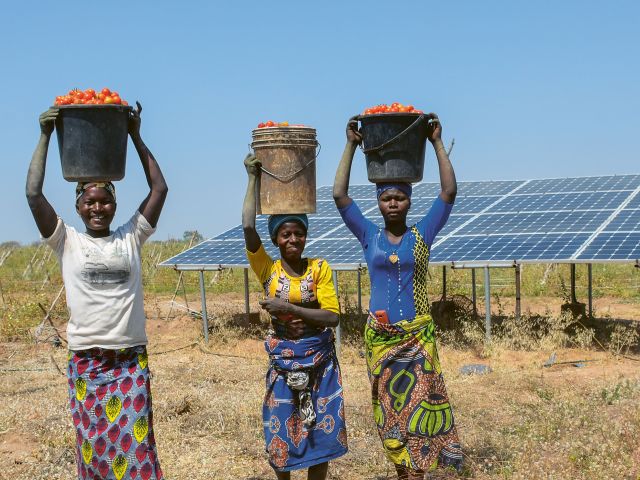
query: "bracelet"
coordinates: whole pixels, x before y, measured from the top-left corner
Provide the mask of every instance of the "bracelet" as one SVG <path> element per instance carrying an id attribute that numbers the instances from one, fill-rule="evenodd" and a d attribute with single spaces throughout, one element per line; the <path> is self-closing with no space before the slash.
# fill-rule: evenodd
<path id="1" fill-rule="evenodd" d="M 435 150 L 435 154 L 437 155 L 437 154 L 440 150 L 444 150 L 446 153 L 446 149 L 444 145 L 441 146 Z"/>

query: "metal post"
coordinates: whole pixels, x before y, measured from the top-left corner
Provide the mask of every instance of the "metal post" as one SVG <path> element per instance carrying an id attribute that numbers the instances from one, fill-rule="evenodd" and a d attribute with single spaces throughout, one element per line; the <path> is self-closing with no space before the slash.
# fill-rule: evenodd
<path id="1" fill-rule="evenodd" d="M 204 335 L 205 343 L 209 344 L 208 343 L 208 322 L 206 302 L 205 288 L 204 277 L 204 271 L 200 270 L 199 273 L 200 280 L 201 300 L 201 312 L 203 323 Z"/>
<path id="2" fill-rule="evenodd" d="M 336 350 L 336 354 L 339 355 L 340 354 L 341 334 L 341 328 L 339 323 L 335 330 L 336 339 L 335 346 Z M 337 271 L 333 269 L 332 275 L 336 296 L 339 294 L 338 281 Z"/>
<path id="3" fill-rule="evenodd" d="M 245 311 L 248 316 L 250 314 L 249 295 L 249 284 L 248 273 L 248 269 L 244 268 L 244 282 L 245 304 Z"/>
<path id="4" fill-rule="evenodd" d="M 357 273 L 357 290 L 358 312 L 361 316 L 362 312 L 362 298 L 361 277 L 361 268 L 358 268 Z"/>
<path id="5" fill-rule="evenodd" d="M 593 318 L 593 274 L 590 263 L 587 263 L 587 281 L 589 284 L 589 318 Z"/>
<path id="6" fill-rule="evenodd" d="M 571 277 L 570 275 L 571 281 L 571 302 L 573 303 L 577 303 L 577 300 L 575 292 L 576 288 L 576 268 L 575 264 L 571 264 L 570 267 Z"/>
<path id="7" fill-rule="evenodd" d="M 490 276 L 489 267 L 485 265 L 484 269 L 485 305 L 486 310 L 485 317 L 485 329 L 486 341 L 488 344 L 491 340 L 491 315 Z"/>
<path id="8" fill-rule="evenodd" d="M 443 289 L 442 300 L 445 301 L 446 301 L 447 293 L 447 279 L 446 266 L 443 266 Z"/>
<path id="9" fill-rule="evenodd" d="M 518 321 L 521 316 L 521 268 L 518 263 L 515 267 L 515 292 L 516 296 L 515 301 L 515 316 Z"/>
<path id="10" fill-rule="evenodd" d="M 476 285 L 476 272 L 475 268 L 471 268 L 472 284 L 472 296 L 473 312 L 474 318 L 477 317 L 477 306 Z"/>

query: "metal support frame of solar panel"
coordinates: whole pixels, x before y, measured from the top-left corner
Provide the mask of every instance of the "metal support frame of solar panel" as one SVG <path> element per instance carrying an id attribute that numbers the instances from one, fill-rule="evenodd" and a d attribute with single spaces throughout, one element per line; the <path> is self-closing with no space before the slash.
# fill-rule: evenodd
<path id="1" fill-rule="evenodd" d="M 448 265 L 459 268 L 487 266 L 507 266 L 522 263 L 572 263 L 637 262 L 640 257 L 640 175 L 612 176 L 506 181 L 460 182 L 455 206 L 449 220 L 432 246 L 431 265 Z M 305 256 L 326 258 L 335 270 L 355 270 L 366 266 L 360 245 L 342 222 L 331 197 L 331 187 L 325 186 L 317 190 L 317 213 L 311 216 Z M 238 226 L 165 261 L 160 265 L 182 270 L 217 270 L 223 268 L 247 268 L 242 228 Z M 426 213 L 440 189 L 439 183 L 420 183 L 415 186 L 408 223 L 416 222 Z M 366 216 L 376 223 L 381 224 L 373 184 L 350 185 L 349 192 Z M 269 240 L 266 225 L 266 216 L 259 216 L 256 226 L 268 252 L 275 257 L 279 254 Z"/>

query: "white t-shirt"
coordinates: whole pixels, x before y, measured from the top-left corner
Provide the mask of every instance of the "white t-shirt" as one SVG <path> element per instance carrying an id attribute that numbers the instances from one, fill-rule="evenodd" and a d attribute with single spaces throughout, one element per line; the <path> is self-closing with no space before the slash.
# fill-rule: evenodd
<path id="1" fill-rule="evenodd" d="M 106 237 L 94 238 L 67 225 L 59 217 L 55 232 L 45 241 L 57 254 L 61 267 L 70 317 L 67 328 L 67 337 L 69 350 L 81 350 L 96 347 L 115 349 L 147 344 L 145 329 L 140 252 L 143 244 L 155 230 L 137 210 L 128 222 Z"/>

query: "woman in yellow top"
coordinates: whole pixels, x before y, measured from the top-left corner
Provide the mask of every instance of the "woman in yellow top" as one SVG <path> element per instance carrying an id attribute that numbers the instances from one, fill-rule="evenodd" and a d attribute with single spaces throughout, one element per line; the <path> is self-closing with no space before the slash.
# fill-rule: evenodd
<path id="1" fill-rule="evenodd" d="M 329 461 L 346 454 L 347 444 L 342 384 L 340 370 L 335 351 L 333 330 L 338 324 L 339 309 L 329 265 L 324 259 L 302 257 L 305 245 L 308 226 L 307 215 L 271 215 L 268 222 L 270 239 L 280 250 L 280 259 L 274 260 L 268 255 L 256 230 L 256 182 L 260 172 L 260 163 L 253 155 L 248 155 L 244 163 L 250 177 L 243 207 L 242 219 L 247 254 L 251 267 L 263 286 L 267 298 L 259 303 L 271 315 L 273 329 L 266 338 L 265 347 L 270 359 L 270 366 L 266 375 L 266 392 L 263 408 L 263 424 L 269 461 L 279 480 L 289 480 L 291 470 L 308 468 L 308 480 L 325 480 Z"/>

